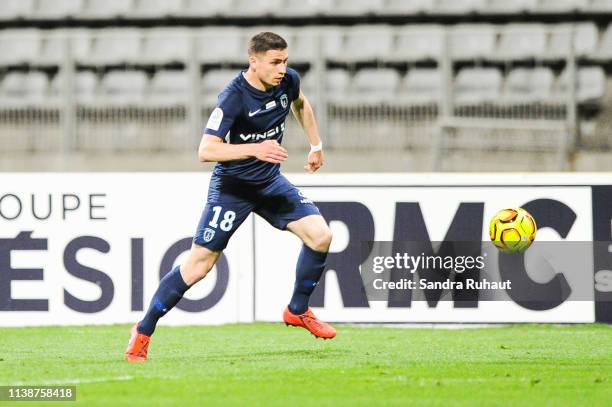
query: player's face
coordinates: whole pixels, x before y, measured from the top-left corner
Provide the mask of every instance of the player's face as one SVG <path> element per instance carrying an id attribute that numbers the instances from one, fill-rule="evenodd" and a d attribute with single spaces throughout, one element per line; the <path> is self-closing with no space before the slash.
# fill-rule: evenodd
<path id="1" fill-rule="evenodd" d="M 287 49 L 281 50 L 269 50 L 264 53 L 257 54 L 251 61 L 251 66 L 263 84 L 270 87 L 278 85 L 283 78 L 286 72 L 288 57 Z"/>

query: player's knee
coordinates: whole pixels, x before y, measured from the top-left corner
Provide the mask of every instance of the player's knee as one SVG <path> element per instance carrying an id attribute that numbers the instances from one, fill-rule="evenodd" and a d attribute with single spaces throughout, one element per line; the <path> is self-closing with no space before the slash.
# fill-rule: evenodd
<path id="1" fill-rule="evenodd" d="M 204 278 L 213 267 L 219 255 L 217 252 L 206 251 L 205 253 L 197 253 L 197 255 L 191 255 L 187 261 L 181 266 L 181 270 L 186 283 L 190 285 L 194 284 Z"/>
<path id="2" fill-rule="evenodd" d="M 332 239 L 332 235 L 331 231 L 328 227 L 324 227 L 317 231 L 317 233 L 313 236 L 312 241 L 312 249 L 316 251 L 323 252 L 328 252 Z"/>

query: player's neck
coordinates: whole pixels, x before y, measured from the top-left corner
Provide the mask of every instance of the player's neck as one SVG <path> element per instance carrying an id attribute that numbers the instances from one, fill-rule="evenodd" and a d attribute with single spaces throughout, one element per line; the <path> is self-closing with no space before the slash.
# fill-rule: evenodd
<path id="1" fill-rule="evenodd" d="M 273 86 L 266 86 L 253 71 L 249 68 L 244 75 L 245 78 L 249 84 L 255 88 L 264 92 L 266 92 Z"/>

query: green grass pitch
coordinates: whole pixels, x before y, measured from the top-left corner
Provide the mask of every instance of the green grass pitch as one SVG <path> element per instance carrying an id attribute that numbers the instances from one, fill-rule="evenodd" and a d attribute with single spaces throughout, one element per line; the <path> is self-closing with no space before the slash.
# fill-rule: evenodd
<path id="1" fill-rule="evenodd" d="M 276 324 L 258 323 L 252 324 L 199 327 L 159 327 L 150 346 L 150 361 L 144 364 L 127 364 L 122 358 L 129 333 L 128 325 L 70 327 L 0 328 L 0 385 L 48 385 L 75 384 L 77 389 L 77 402 L 28 403 L 0 402 L 4 405 L 165 406 L 249 405 L 274 406 L 310 405 L 319 406 L 351 406 L 412 405 L 419 406 L 526 405 L 549 406 L 569 405 L 612 406 L 612 327 L 605 325 L 519 325 L 485 328 L 454 329 L 366 327 L 338 325 L 338 337 L 330 341 L 318 340 L 302 329 Z"/>

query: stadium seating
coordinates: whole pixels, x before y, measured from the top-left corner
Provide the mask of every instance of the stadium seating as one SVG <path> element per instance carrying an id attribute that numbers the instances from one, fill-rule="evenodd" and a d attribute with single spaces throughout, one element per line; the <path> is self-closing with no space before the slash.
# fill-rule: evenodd
<path id="1" fill-rule="evenodd" d="M 40 52 L 35 63 L 38 65 L 51 66 L 62 64 L 67 53 L 73 50 L 73 44 L 68 45 L 67 42 L 73 39 L 68 39 L 70 34 L 68 33 L 64 33 L 60 30 L 55 30 L 49 31 L 43 33 L 40 43 Z"/>
<path id="2" fill-rule="evenodd" d="M 595 23 L 581 23 L 575 25 L 573 29 L 573 39 L 574 55 L 578 57 L 587 57 L 595 54 L 599 34 Z M 570 42 L 570 31 L 572 27 L 566 24 L 552 27 L 547 50 L 545 54 L 545 58 L 554 59 L 563 59 L 568 58 Z"/>
<path id="3" fill-rule="evenodd" d="M 576 86 L 577 88 L 576 97 L 579 103 L 597 103 L 604 96 L 605 90 L 605 73 L 601 67 L 591 66 L 593 67 L 583 67 L 578 69 Z M 555 91 L 555 96 L 564 99 L 568 98 L 569 88 L 568 74 L 566 69 L 561 74 L 558 81 L 558 85 Z"/>
<path id="4" fill-rule="evenodd" d="M 327 97 L 332 103 L 347 106 L 378 104 L 421 105 L 440 102 L 443 79 L 438 69 L 410 68 L 402 79 L 399 72 L 391 68 L 366 68 L 358 70 L 353 77 L 346 69 L 328 69 L 323 78 Z M 486 103 L 518 104 L 537 103 L 562 103 L 568 97 L 567 75 L 566 71 L 556 79 L 551 69 L 546 67 L 516 68 L 509 71 L 504 80 L 500 71 L 494 68 L 466 68 L 460 71 L 454 80 L 455 101 L 458 105 Z M 109 100 L 114 104 L 120 104 L 124 96 L 132 103 L 139 101 L 146 105 L 167 106 L 187 103 L 190 97 L 191 87 L 188 72 L 183 70 L 175 71 L 159 70 L 149 82 L 145 73 L 138 71 L 112 71 L 103 77 L 100 95 L 100 104 Z M 596 102 L 603 97 L 605 90 L 605 74 L 602 67 L 581 67 L 578 72 L 577 97 L 581 103 Z M 202 92 L 206 106 L 214 105 L 222 88 L 239 73 L 240 69 L 214 69 L 206 72 L 202 78 Z M 97 76 L 90 71 L 78 71 L 76 77 L 77 99 L 92 101 L 96 98 Z M 314 73 L 310 71 L 303 75 L 301 86 L 305 93 L 314 96 L 316 86 Z M 52 94 L 58 96 L 60 88 L 60 75 L 56 75 L 51 86 Z M 16 79 L 9 76 L 12 89 L 16 88 Z M 147 99 L 139 99 L 138 88 L 143 95 L 148 95 Z M 38 101 L 44 100 L 45 92 L 38 94 Z M 136 81 L 132 87 L 130 80 Z"/>
<path id="5" fill-rule="evenodd" d="M 437 69 L 427 69 L 415 68 L 408 71 L 402 81 L 402 85 L 400 89 L 400 96 L 398 101 L 403 104 L 414 105 L 424 105 L 437 103 L 441 100 L 442 86 L 442 79 L 441 72 Z"/>
<path id="6" fill-rule="evenodd" d="M 584 10 L 586 11 L 595 12 L 612 12 L 612 0 L 591 0 L 588 5 Z"/>
<path id="7" fill-rule="evenodd" d="M 577 98 L 580 103 L 599 103 L 605 94 L 606 84 L 606 77 L 603 68 L 596 66 L 586 67 L 578 69 L 578 93 Z"/>
<path id="8" fill-rule="evenodd" d="M 74 91 L 75 101 L 80 105 L 84 105 L 88 106 L 93 105 L 97 102 L 99 81 L 95 73 L 91 71 L 83 71 L 75 73 L 74 84 Z M 63 77 L 60 75 L 56 75 L 51 82 L 51 92 L 50 101 L 54 104 L 59 106 L 64 102 L 62 98 Z"/>
<path id="9" fill-rule="evenodd" d="M 184 4 L 180 15 L 186 17 L 217 17 L 223 15 L 232 8 L 232 1 L 204 0 L 184 0 Z"/>
<path id="10" fill-rule="evenodd" d="M 20 72 L 8 72 L 5 76 L 0 84 L 0 107 L 6 108 L 41 107 L 47 100 L 49 89 L 49 81 L 47 75 L 41 72 L 30 72 L 26 73 Z"/>
<path id="11" fill-rule="evenodd" d="M 325 14 L 330 10 L 333 3 L 332 0 L 285 0 L 280 8 L 278 8 L 271 11 L 275 16 L 282 17 L 304 17 L 321 15 Z"/>
<path id="12" fill-rule="evenodd" d="M 502 76 L 500 70 L 493 68 L 465 68 L 460 71 L 456 78 L 454 91 L 455 103 L 458 105 L 474 105 L 484 103 L 491 103 L 499 99 L 502 82 Z"/>
<path id="13" fill-rule="evenodd" d="M 142 38 L 140 30 L 136 29 L 108 29 L 97 31 L 93 39 L 90 54 L 77 61 L 83 64 L 100 65 L 111 65 L 131 63 L 136 63 L 140 62 L 141 44 Z"/>
<path id="14" fill-rule="evenodd" d="M 392 53 L 393 41 L 393 32 L 390 26 L 380 26 L 356 25 L 346 32 L 346 38 L 341 49 L 338 53 L 329 55 L 329 57 L 335 60 L 350 63 L 383 60 Z"/>
<path id="15" fill-rule="evenodd" d="M 85 60 L 90 53 L 91 41 L 91 31 L 86 29 L 74 29 L 70 30 L 57 30 L 42 32 L 41 50 L 36 60 L 37 64 L 49 66 L 60 65 L 64 59 L 64 54 L 67 50 L 64 49 L 67 39 L 70 41 L 70 49 L 71 55 L 74 60 Z"/>
<path id="16" fill-rule="evenodd" d="M 347 70 L 335 68 L 325 72 L 321 85 L 322 90 L 326 90 L 325 95 L 329 101 L 335 104 L 342 103 L 345 99 L 349 97 L 348 93 L 351 82 L 350 75 Z M 312 71 L 308 71 L 301 77 L 301 88 L 306 95 L 310 98 L 314 97 L 316 93 L 316 87 L 317 85 L 315 75 Z"/>
<path id="17" fill-rule="evenodd" d="M 444 29 L 448 32 L 449 45 L 453 59 L 460 61 L 490 60 L 494 61 L 551 60 L 566 59 L 569 51 L 570 24 L 547 25 L 541 24 L 512 24 L 501 26 L 486 24 L 460 24 L 446 28 L 438 25 L 425 24 L 395 27 L 387 25 L 361 25 L 350 27 L 324 26 L 299 29 L 283 26 L 256 26 L 238 30 L 232 27 L 209 27 L 202 29 L 172 27 L 147 29 L 127 28 L 62 30 L 10 29 L 0 30 L 0 66 L 26 64 L 58 64 L 61 60 L 61 38 L 64 32 L 79 37 L 72 40 L 73 54 L 79 63 L 89 65 L 112 65 L 129 63 L 166 64 L 189 60 L 191 35 L 196 38 L 196 56 L 199 61 L 206 64 L 233 64 L 245 62 L 247 40 L 257 32 L 271 29 L 282 35 L 289 42 L 291 63 L 310 64 L 318 58 L 320 47 L 324 58 L 348 64 L 363 62 L 402 62 L 437 61 L 442 52 Z M 596 24 L 588 22 L 573 24 L 574 52 L 577 57 L 606 61 L 612 59 L 612 28 L 608 27 L 600 37 Z M 321 36 L 321 47 L 317 41 L 317 36 Z"/>
<path id="18" fill-rule="evenodd" d="M 427 13 L 431 11 L 434 5 L 434 0 L 387 0 L 385 7 L 381 9 L 379 13 L 386 14 L 399 14 L 403 15 L 410 14 L 416 14 Z"/>
<path id="19" fill-rule="evenodd" d="M 189 101 L 191 97 L 191 84 L 188 72 L 184 71 L 158 71 L 151 80 L 147 100 L 147 104 L 154 106 L 186 105 Z"/>
<path id="20" fill-rule="evenodd" d="M 226 11 L 224 15 L 231 17 L 252 17 L 273 15 L 274 10 L 282 8 L 282 0 L 233 0 L 233 4 L 231 8 Z"/>
<path id="21" fill-rule="evenodd" d="M 109 19 L 128 16 L 132 10 L 134 1 L 132 0 L 86 0 L 79 17 L 90 19 Z"/>
<path id="22" fill-rule="evenodd" d="M 289 43 L 289 65 L 303 73 L 301 87 L 314 103 L 330 103 L 324 124 L 334 146 L 345 146 L 344 134 L 360 141 L 364 134 L 398 134 L 398 141 L 392 146 L 413 146 L 412 137 L 428 134 L 410 130 L 419 120 L 434 131 L 448 80 L 458 116 L 480 118 L 567 120 L 569 89 L 565 62 L 571 40 L 577 60 L 576 99 L 582 105 L 578 115 L 597 124 L 599 137 L 610 145 L 610 137 L 600 124 L 606 121 L 609 99 L 606 89 L 612 62 L 612 25 L 604 27 L 612 10 L 612 0 L 173 0 L 0 0 L 0 19 L 5 25 L 0 31 L 0 109 L 25 108 L 14 116 L 28 125 L 29 111 L 56 109 L 52 116 L 61 133 L 62 107 L 72 88 L 77 105 L 89 108 L 77 118 L 78 134 L 85 133 L 102 148 L 108 134 L 123 140 L 128 132 L 148 149 L 149 141 L 159 136 L 171 147 L 194 125 L 184 110 L 190 111 L 194 91 L 199 93 L 204 115 L 215 105 L 219 92 L 247 63 L 247 40 L 260 30 L 279 32 Z M 67 42 L 76 63 L 72 86 L 63 86 Z M 444 78 L 441 69 L 446 38 L 453 63 L 453 78 Z M 12 135 L 14 123 L 3 123 L 0 130 Z M 203 73 L 200 84 L 191 81 L 199 68 Z M 98 112 L 113 107 L 112 118 Z M 176 132 L 166 130 L 174 125 Z"/>
<path id="23" fill-rule="evenodd" d="M 552 94 L 554 82 L 554 75 L 551 69 L 542 67 L 533 69 L 527 68 L 516 68 L 510 71 L 507 77 L 502 99 L 502 103 L 511 104 L 522 104 L 538 102 L 550 102 Z"/>
<path id="24" fill-rule="evenodd" d="M 327 10 L 327 14 L 330 15 L 357 16 L 367 14 L 374 14 L 384 9 L 384 0 L 335 0 L 332 8 Z"/>
<path id="25" fill-rule="evenodd" d="M 327 88 L 327 99 L 332 103 L 341 104 L 349 98 L 349 90 L 351 86 L 351 76 L 346 70 L 340 69 L 331 69 L 326 73 L 325 84 Z"/>
<path id="26" fill-rule="evenodd" d="M 218 95 L 229 82 L 236 77 L 239 72 L 237 69 L 215 69 L 205 72 L 202 77 L 201 92 L 204 98 L 203 103 L 206 106 L 214 106 L 217 101 Z"/>
<path id="27" fill-rule="evenodd" d="M 565 12 L 573 12 L 587 7 L 589 0 L 540 0 L 535 11 L 538 12 L 554 13 Z"/>
<path id="28" fill-rule="evenodd" d="M 602 36 L 599 44 L 598 49 L 593 58 L 604 61 L 608 60 L 612 60 L 612 22 L 605 30 Z"/>
<path id="29" fill-rule="evenodd" d="M 545 26 L 538 24 L 509 24 L 503 28 L 498 48 L 494 56 L 501 60 L 511 60 L 534 59 L 543 55 L 546 49 L 546 43 L 547 35 Z"/>
<path id="30" fill-rule="evenodd" d="M 119 17 L 133 19 L 153 18 L 158 19 L 173 16 L 191 17 L 256 18 L 268 16 L 287 17 L 307 17 L 312 18 L 323 15 L 331 17 L 357 17 L 370 15 L 387 16 L 393 15 L 398 16 L 425 14 L 435 16 L 462 16 L 500 14 L 516 15 L 569 14 L 579 12 L 596 12 L 612 10 L 612 2 L 608 0 L 417 0 L 228 0 L 222 1 L 210 0 L 8 0 L 3 0 L 0 10 L 0 20 L 25 19 L 58 19 L 70 17 L 111 20 Z"/>
<path id="31" fill-rule="evenodd" d="M 450 49 L 452 58 L 456 60 L 466 60 L 483 59 L 488 57 L 494 53 L 496 42 L 496 29 L 491 25 L 478 24 L 478 25 L 468 24 L 454 26 L 450 32 Z"/>
<path id="32" fill-rule="evenodd" d="M 484 8 L 487 0 L 436 0 L 433 9 L 433 13 L 438 14 L 468 14 Z"/>
<path id="33" fill-rule="evenodd" d="M 145 33 L 140 62 L 147 64 L 164 64 L 188 61 L 191 54 L 192 40 L 193 36 L 191 35 L 189 30 L 181 28 L 159 28 L 149 30 Z"/>
<path id="34" fill-rule="evenodd" d="M 34 0 L 3 0 L 2 5 L 0 8 L 0 20 L 10 20 L 20 18 L 26 18 L 32 16 L 34 7 Z"/>
<path id="35" fill-rule="evenodd" d="M 353 78 L 349 93 L 342 104 L 349 105 L 391 105 L 396 103 L 397 90 L 400 84 L 400 76 L 397 70 L 389 68 L 375 69 L 377 68 L 365 68 L 357 72 Z"/>
<path id="36" fill-rule="evenodd" d="M 389 60 L 411 62 L 423 60 L 438 60 L 442 52 L 443 32 L 441 26 L 435 25 L 413 25 L 400 28 L 397 34 L 394 51 L 386 58 Z"/>
<path id="37" fill-rule="evenodd" d="M 289 50 L 291 63 L 311 63 L 315 61 L 320 52 L 324 58 L 332 58 L 340 53 L 343 46 L 343 39 L 342 30 L 338 27 L 324 27 L 322 28 L 306 28 L 301 30 L 293 36 L 291 47 Z"/>
<path id="38" fill-rule="evenodd" d="M 145 64 L 162 65 L 188 61 L 190 54 L 190 36 L 196 37 L 197 57 L 200 62 L 218 67 L 227 64 L 244 64 L 246 59 L 246 41 L 249 36 L 267 27 L 255 27 L 239 30 L 227 27 L 212 27 L 199 30 L 184 28 L 72 30 L 58 30 L 44 31 L 29 29 L 0 31 L 0 65 L 9 66 L 28 64 L 34 66 L 52 66 L 62 64 L 64 36 L 69 34 L 73 57 L 81 64 L 92 66 L 131 64 Z M 442 27 L 435 25 L 410 25 L 397 27 L 383 26 L 318 27 L 296 30 L 289 27 L 274 27 L 290 43 L 290 60 L 294 63 L 312 63 L 317 57 L 316 35 L 321 35 L 324 57 L 349 64 L 374 61 L 411 62 L 437 60 L 441 51 Z M 566 58 L 568 50 L 569 25 L 513 24 L 502 27 L 500 45 L 495 47 L 496 26 L 485 24 L 460 24 L 449 29 L 451 54 L 454 59 L 468 62 L 491 58 L 512 61 L 530 58 L 542 61 Z M 548 68 L 531 70 L 513 70 L 508 73 L 504 95 L 505 101 L 544 99 L 550 95 L 551 72 Z M 605 31 L 598 45 L 598 28 L 592 23 L 575 24 L 574 38 L 575 52 L 578 57 L 595 56 L 601 60 L 612 59 L 612 25 Z M 429 100 L 437 94 L 438 84 L 433 72 L 410 68 L 401 86 L 401 98 Z M 581 101 L 595 98 L 587 95 L 602 95 L 605 77 L 593 70 L 591 74 L 581 73 L 581 83 L 592 84 L 592 89 L 581 95 Z M 417 84 L 420 75 L 425 84 L 430 84 L 435 95 L 429 98 Z M 363 77 L 372 77 L 370 73 L 356 75 L 352 90 L 361 89 Z M 467 80 L 460 75 L 457 79 L 460 89 Z M 390 100 L 396 96 L 394 91 L 384 97 Z M 557 93 L 565 88 L 557 86 Z M 392 83 L 398 82 L 393 74 Z M 542 87 L 535 86 L 540 80 Z M 232 75 L 238 70 L 231 69 Z M 351 77 L 347 74 L 341 78 Z"/>
<path id="39" fill-rule="evenodd" d="M 85 0 L 45 0 L 41 1 L 38 1 L 32 15 L 34 18 L 41 19 L 59 19 L 70 18 L 78 16 L 82 9 Z"/>
<path id="40" fill-rule="evenodd" d="M 514 0 L 510 1 L 506 0 L 487 0 L 485 6 L 479 11 L 483 14 L 517 14 L 529 12 L 535 10 L 538 4 L 538 0 Z"/>
<path id="41" fill-rule="evenodd" d="M 314 71 L 310 70 L 300 75 L 300 87 L 301 91 L 305 93 L 307 96 L 312 97 L 316 92 L 317 83 L 316 79 L 316 75 Z"/>
<path id="42" fill-rule="evenodd" d="M 147 75 L 141 71 L 111 71 L 105 75 L 101 82 L 101 97 L 100 101 L 107 105 L 115 107 L 126 106 L 137 106 L 143 104 L 145 95 L 147 89 L 148 81 Z"/>
<path id="43" fill-rule="evenodd" d="M 214 27 L 202 29 L 198 34 L 197 39 L 197 50 L 196 52 L 198 60 L 203 63 L 218 63 L 245 62 L 247 53 L 246 46 L 246 41 L 242 32 L 230 27 Z"/>
<path id="44" fill-rule="evenodd" d="M 183 8 L 183 0 L 134 0 L 133 8 L 126 14 L 130 17 L 137 18 L 161 18 L 180 14 Z"/>
<path id="45" fill-rule="evenodd" d="M 40 40 L 40 31 L 35 29 L 26 29 L 18 30 L 11 29 L 0 31 L 0 66 L 13 65 L 32 63 L 36 61 L 40 50 L 41 41 Z"/>

